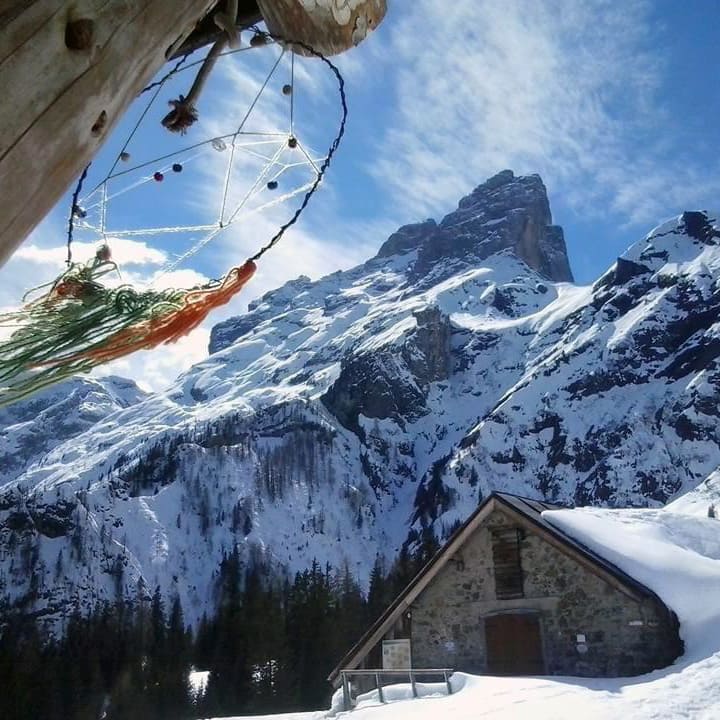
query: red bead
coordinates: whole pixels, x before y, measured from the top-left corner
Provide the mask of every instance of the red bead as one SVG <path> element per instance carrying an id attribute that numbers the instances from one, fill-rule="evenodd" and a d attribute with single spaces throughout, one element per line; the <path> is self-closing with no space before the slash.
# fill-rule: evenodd
<path id="1" fill-rule="evenodd" d="M 154 173 L 153 177 L 155 181 L 159 182 L 163 181 L 164 177 L 163 173 L 162 173 L 158 171 Z"/>

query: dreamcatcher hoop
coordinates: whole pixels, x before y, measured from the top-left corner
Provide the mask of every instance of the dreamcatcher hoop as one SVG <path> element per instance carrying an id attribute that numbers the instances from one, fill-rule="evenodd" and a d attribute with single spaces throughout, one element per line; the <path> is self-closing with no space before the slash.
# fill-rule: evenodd
<path id="1" fill-rule="evenodd" d="M 294 53 L 282 48 L 233 132 L 209 137 L 137 163 L 129 163 L 131 143 L 156 103 L 168 80 L 175 75 L 207 62 L 213 51 L 203 60 L 184 65 L 185 57 L 164 77 L 146 88 L 153 93 L 104 178 L 87 195 L 81 195 L 78 188 L 73 195 L 68 223 L 67 264 L 72 265 L 72 244 L 76 229 L 94 235 L 96 241 L 106 245 L 113 239 L 146 238 L 176 234 L 201 233 L 193 245 L 173 258 L 153 278 L 153 283 L 176 269 L 235 223 L 283 204 L 300 195 L 312 195 L 322 180 L 323 167 L 337 146 L 337 140 L 325 158 L 315 157 L 295 131 L 295 101 L 297 89 Z M 146 185 L 165 181 L 167 177 L 180 172 L 203 156 L 210 146 L 219 151 L 227 151 L 224 178 L 217 215 L 212 222 L 124 228 L 112 227 L 110 210 L 115 200 Z M 290 78 L 281 90 L 288 99 L 285 132 L 248 130 L 248 124 L 258 103 L 280 71 L 284 59 L 289 56 Z M 259 171 L 248 179 L 246 190 L 236 199 L 229 197 L 238 156 L 252 157 L 260 163 Z M 262 198 L 267 190 L 278 191 L 282 177 L 289 171 L 303 169 L 309 172 L 302 183 L 291 184 L 292 188 L 269 199 Z M 344 115 L 337 138 L 342 138 L 347 110 L 341 76 L 337 73 Z M 264 44 L 272 44 L 273 38 L 253 27 L 253 39 L 262 38 Z M 220 57 L 250 50 L 255 43 L 249 46 L 221 53 Z M 125 178 L 135 178 L 129 183 L 117 190 L 117 184 Z M 97 217 L 94 223 L 89 218 L 94 210 Z M 79 189 L 85 179 L 86 174 L 80 180 Z M 173 162 L 182 157 L 183 163 Z M 305 201 L 298 211 L 304 210 Z"/>

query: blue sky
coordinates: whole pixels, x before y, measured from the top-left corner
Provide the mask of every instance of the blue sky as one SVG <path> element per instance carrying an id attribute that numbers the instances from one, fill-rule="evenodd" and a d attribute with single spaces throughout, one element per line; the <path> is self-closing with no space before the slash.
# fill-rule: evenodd
<path id="1" fill-rule="evenodd" d="M 244 294 L 178 346 L 135 356 L 108 369 L 160 389 L 178 373 L 204 356 L 210 327 L 220 319 L 243 312 L 249 300 L 302 273 L 316 277 L 366 260 L 398 225 L 448 213 L 478 183 L 504 168 L 541 174 L 547 185 L 555 222 L 564 226 L 572 266 L 578 283 L 592 282 L 626 248 L 663 219 L 686 209 L 720 206 L 720 79 L 716 31 L 720 24 L 720 0 L 532 0 L 391 0 L 386 22 L 362 45 L 337 60 L 346 78 L 350 116 L 346 137 L 321 191 L 296 229 L 264 259 L 256 279 Z M 277 48 L 247 51 L 221 61 L 199 104 L 202 119 L 183 139 L 168 134 L 157 122 L 167 110 L 165 101 L 188 89 L 194 70 L 185 72 L 163 91 L 129 147 L 133 162 L 234 130 L 277 54 Z M 115 228 L 213 222 L 224 185 L 224 155 L 207 148 L 197 158 L 185 159 L 182 174 L 167 173 L 163 183 L 147 183 L 108 205 Z M 238 222 L 163 280 L 185 286 L 221 274 L 263 244 L 296 207 L 292 201 Z M 0 271 L 0 306 L 13 306 L 26 288 L 61 271 L 67 206 L 66 200 L 42 223 L 12 261 Z M 296 61 L 296 133 L 311 155 L 321 155 L 333 137 L 340 114 L 332 76 L 314 60 Z M 169 236 L 137 237 L 113 244 L 126 281 L 144 283 L 194 242 L 190 233 Z M 280 91 L 289 71 L 285 61 L 252 117 L 254 129 L 285 131 L 288 103 Z M 86 190 L 103 178 L 146 102 L 143 97 L 117 127 L 91 169 Z M 256 177 L 258 168 L 240 162 L 233 177 L 238 187 Z M 78 257 L 92 253 L 93 237 L 79 234 Z M 282 177 L 278 194 L 295 186 L 290 177 Z"/>

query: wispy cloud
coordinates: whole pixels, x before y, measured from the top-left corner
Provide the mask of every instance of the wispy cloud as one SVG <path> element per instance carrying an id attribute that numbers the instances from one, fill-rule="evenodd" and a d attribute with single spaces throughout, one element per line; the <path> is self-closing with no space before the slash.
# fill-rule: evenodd
<path id="1" fill-rule="evenodd" d="M 157 265 L 167 261 L 167 255 L 159 249 L 151 247 L 144 241 L 135 241 L 123 238 L 115 238 L 109 237 L 108 242 L 112 245 L 113 260 L 125 266 L 150 265 Z M 55 268 L 59 267 L 67 257 L 67 246 L 59 246 L 41 247 L 31 242 L 27 242 L 18 249 L 13 257 L 15 261 L 26 261 L 41 265 L 51 265 Z M 73 257 L 77 260 L 86 260 L 92 258 L 98 247 L 98 243 L 76 242 L 73 245 Z"/>
<path id="2" fill-rule="evenodd" d="M 696 202 L 718 188 L 718 166 L 697 158 L 689 163 L 677 150 L 683 144 L 670 125 L 659 93 L 664 71 L 661 51 L 653 45 L 652 4 L 642 0 L 615 3 L 604 0 L 537 0 L 458 0 L 450 6 L 430 0 L 418 0 L 397 13 L 386 58 L 395 72 L 395 110 L 379 145 L 379 160 L 372 169 L 377 179 L 391 189 L 389 194 L 417 216 L 446 211 L 479 180 L 507 166 L 521 172 L 541 172 L 548 185 L 576 210 L 585 213 L 615 212 L 633 224 L 654 221 L 671 203 Z"/>

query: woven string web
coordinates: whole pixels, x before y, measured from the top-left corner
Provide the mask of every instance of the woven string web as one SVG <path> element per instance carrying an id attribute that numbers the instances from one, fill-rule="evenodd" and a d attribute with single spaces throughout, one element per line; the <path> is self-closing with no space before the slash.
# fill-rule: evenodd
<path id="1" fill-rule="evenodd" d="M 138 158 L 133 147 L 137 132 L 168 92 L 166 81 L 152 89 L 152 96 L 105 177 L 88 193 L 79 197 L 74 204 L 73 239 L 112 245 L 113 240 L 129 238 L 155 244 L 167 236 L 173 246 L 180 248 L 153 281 L 157 281 L 186 262 L 228 228 L 307 193 L 318 180 L 324 159 L 307 147 L 296 128 L 295 109 L 298 90 L 295 74 L 295 56 L 277 45 L 266 50 L 244 48 L 224 55 L 247 51 L 269 53 L 277 55 L 241 117 L 226 132 L 176 147 L 179 138 L 158 130 L 169 150 L 147 158 Z M 164 217 L 170 216 L 178 221 L 172 224 L 145 225 L 131 223 L 134 215 L 142 219 L 147 213 L 138 214 L 132 210 L 141 192 L 146 203 L 149 195 Z M 192 198 L 196 188 L 214 186 L 216 191 L 199 206 Z M 197 62 L 175 71 L 173 79 L 181 79 Z M 217 192 L 217 173 L 220 163 L 224 164 L 221 190 Z M 272 108 L 270 127 L 262 127 L 268 120 L 268 107 Z M 269 95 L 274 95 L 263 107 L 262 102 Z M 183 202 L 177 202 L 178 195 L 187 199 Z M 197 128 L 202 129 L 202 115 Z"/>

